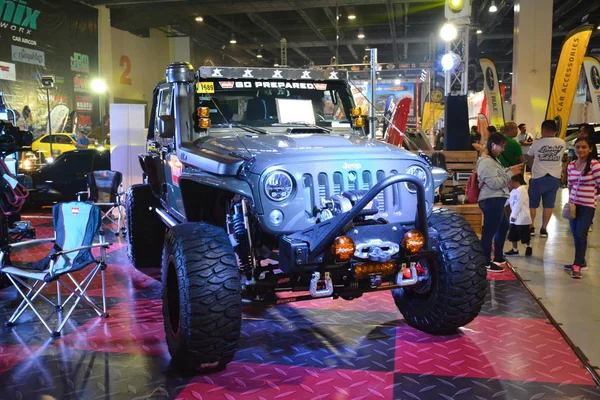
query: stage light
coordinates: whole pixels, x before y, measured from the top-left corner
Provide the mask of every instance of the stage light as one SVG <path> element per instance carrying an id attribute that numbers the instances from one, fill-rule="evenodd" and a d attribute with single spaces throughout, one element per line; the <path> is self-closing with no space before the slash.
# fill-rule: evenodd
<path id="1" fill-rule="evenodd" d="M 453 24 L 447 23 L 442 26 L 442 27 L 440 31 L 440 35 L 443 41 L 451 41 L 455 39 L 457 37 L 458 33 L 456 28 Z"/>
<path id="2" fill-rule="evenodd" d="M 441 64 L 444 71 L 450 71 L 455 68 L 456 64 L 459 59 L 458 55 L 452 52 L 451 52 L 444 54 L 441 59 Z"/>

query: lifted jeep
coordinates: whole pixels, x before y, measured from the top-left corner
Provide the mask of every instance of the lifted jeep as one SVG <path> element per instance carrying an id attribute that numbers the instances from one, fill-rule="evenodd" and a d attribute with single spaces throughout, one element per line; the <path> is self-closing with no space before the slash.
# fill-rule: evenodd
<path id="1" fill-rule="evenodd" d="M 166 337 L 174 365 L 185 369 L 204 370 L 224 367 L 233 358 L 241 332 L 242 304 L 275 304 L 329 297 L 353 300 L 367 292 L 390 290 L 397 306 L 408 324 L 431 334 L 449 334 L 473 320 L 479 312 L 487 290 L 485 262 L 479 240 L 466 220 L 450 210 L 433 209 L 434 190 L 446 180 L 446 171 L 431 167 L 424 158 L 365 136 L 363 117 L 355 106 L 345 71 L 252 68 L 202 67 L 196 72 L 188 63 L 172 63 L 166 70 L 166 82 L 156 86 L 148 136 L 148 152 L 139 157 L 146 183 L 132 186 L 127 196 L 128 252 L 131 262 L 138 268 L 162 266 L 163 308 Z M 285 298 L 278 292 L 297 292 Z"/>

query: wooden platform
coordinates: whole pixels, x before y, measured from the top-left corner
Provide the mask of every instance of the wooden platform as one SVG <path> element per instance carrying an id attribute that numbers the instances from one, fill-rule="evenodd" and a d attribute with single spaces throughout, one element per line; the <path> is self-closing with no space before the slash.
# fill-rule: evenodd
<path id="1" fill-rule="evenodd" d="M 478 204 L 451 205 L 444 205 L 440 203 L 434 204 L 434 208 L 444 208 L 453 210 L 464 216 L 466 220 L 470 223 L 473 228 L 478 236 L 481 236 L 482 232 L 483 217 L 482 212 Z"/>

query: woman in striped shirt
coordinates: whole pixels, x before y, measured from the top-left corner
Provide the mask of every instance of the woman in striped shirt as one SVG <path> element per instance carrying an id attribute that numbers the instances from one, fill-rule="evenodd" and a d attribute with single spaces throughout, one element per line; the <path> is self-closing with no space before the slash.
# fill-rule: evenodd
<path id="1" fill-rule="evenodd" d="M 566 265 L 564 269 L 570 269 L 572 278 L 581 279 L 581 268 L 587 267 L 585 259 L 588 231 L 593 219 L 597 202 L 596 196 L 597 190 L 600 186 L 600 162 L 592 158 L 592 147 L 594 144 L 589 137 L 579 137 L 575 143 L 575 152 L 578 158 L 569 164 L 567 169 L 569 196 L 570 201 L 576 205 L 576 217 L 570 220 L 570 227 L 574 238 L 575 252 L 575 257 L 573 265 Z"/>

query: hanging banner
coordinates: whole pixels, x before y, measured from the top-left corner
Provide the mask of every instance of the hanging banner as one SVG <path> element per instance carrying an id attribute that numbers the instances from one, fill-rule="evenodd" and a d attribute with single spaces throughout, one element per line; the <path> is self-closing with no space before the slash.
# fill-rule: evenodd
<path id="1" fill-rule="evenodd" d="M 444 112 L 444 105 L 440 103 L 426 102 L 423 108 L 423 114 L 422 131 L 426 132 L 429 131 L 433 131 L 436 123 L 440 119 Z"/>
<path id="2" fill-rule="evenodd" d="M 563 44 L 557 65 L 546 113 L 546 119 L 556 120 L 559 136 L 564 139 L 566 135 L 567 127 L 575 94 L 577 88 L 582 65 L 587 49 L 594 25 L 588 24 L 575 29 L 568 34 Z"/>
<path id="3" fill-rule="evenodd" d="M 590 110 L 590 120 L 596 123 L 600 123 L 600 61 L 593 57 L 586 56 L 583 63 L 585 71 L 592 104 Z"/>
<path id="4" fill-rule="evenodd" d="M 484 80 L 484 88 L 485 96 L 487 101 L 488 109 L 489 122 L 499 130 L 505 124 L 504 116 L 501 92 L 500 89 L 495 64 L 489 59 L 483 58 L 479 60 L 483 72 Z"/>

